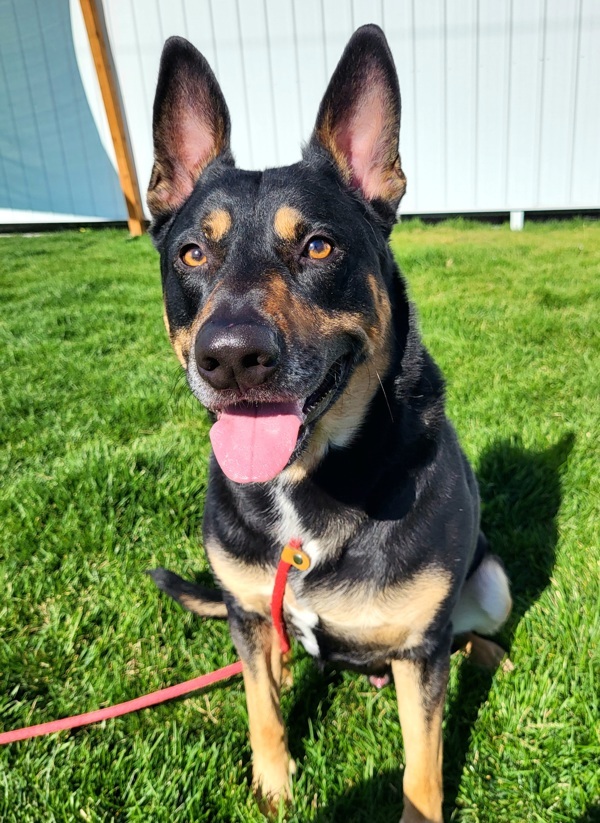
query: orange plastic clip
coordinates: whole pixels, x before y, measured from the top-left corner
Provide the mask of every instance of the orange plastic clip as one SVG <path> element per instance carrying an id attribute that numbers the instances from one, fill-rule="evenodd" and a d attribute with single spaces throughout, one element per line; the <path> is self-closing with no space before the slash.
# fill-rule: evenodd
<path id="1" fill-rule="evenodd" d="M 281 560 L 288 563 L 301 571 L 305 571 L 310 567 L 311 563 L 309 556 L 304 551 L 298 547 L 288 543 L 283 549 L 281 555 Z"/>

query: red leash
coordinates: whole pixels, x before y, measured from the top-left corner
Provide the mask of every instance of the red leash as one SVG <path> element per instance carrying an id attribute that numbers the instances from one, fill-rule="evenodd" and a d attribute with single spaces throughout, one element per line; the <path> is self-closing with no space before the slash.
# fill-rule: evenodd
<path id="1" fill-rule="evenodd" d="M 242 662 L 238 661 L 213 672 L 164 689 L 109 707 L 70 717 L 18 729 L 0 734 L 0 744 L 6 744 L 69 729 L 73 729 L 85 725 L 117 717 L 135 711 L 155 705 L 239 674 L 242 670 Z"/>
<path id="2" fill-rule="evenodd" d="M 0 745 L 27 739 L 110 719 L 132 712 L 155 705 L 230 678 L 241 673 L 243 668 L 242 662 L 238 661 L 215 671 L 128 701 L 109 707 L 70 717 L 18 729 L 0 734 Z M 301 540 L 292 539 L 282 552 L 276 575 L 271 604 L 271 613 L 274 625 L 279 635 L 282 653 L 289 651 L 290 646 L 283 618 L 283 603 L 288 573 L 291 566 L 304 570 L 308 568 L 310 564 L 308 557 L 300 548 Z"/>

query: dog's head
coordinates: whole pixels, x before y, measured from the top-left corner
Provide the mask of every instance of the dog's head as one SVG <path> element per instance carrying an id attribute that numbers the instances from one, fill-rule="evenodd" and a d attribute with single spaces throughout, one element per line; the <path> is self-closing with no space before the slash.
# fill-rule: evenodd
<path id="1" fill-rule="evenodd" d="M 400 98 L 394 63 L 383 33 L 375 26 L 364 26 L 353 35 L 335 71 L 319 109 L 315 128 L 301 162 L 288 167 L 255 172 L 236 169 L 230 149 L 230 122 L 227 106 L 210 67 L 194 46 L 179 38 L 168 39 L 162 56 L 153 119 L 155 159 L 147 200 L 153 216 L 152 236 L 161 254 L 166 326 L 194 396 L 218 418 L 210 434 L 217 460 L 228 477 L 238 482 L 265 482 L 284 469 L 299 476 L 318 462 L 329 446 L 349 443 L 388 368 L 390 328 L 389 274 L 390 262 L 387 240 L 405 184 L 398 153 Z"/>

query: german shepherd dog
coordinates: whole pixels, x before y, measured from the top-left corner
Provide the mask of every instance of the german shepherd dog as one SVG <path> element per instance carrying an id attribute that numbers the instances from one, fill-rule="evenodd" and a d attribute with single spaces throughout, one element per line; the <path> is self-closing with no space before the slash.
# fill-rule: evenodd
<path id="1" fill-rule="evenodd" d="M 406 185 L 398 151 L 401 103 L 394 62 L 382 30 L 372 25 L 360 28 L 350 39 L 321 102 L 314 131 L 299 163 L 261 172 L 236 169 L 230 147 L 230 116 L 217 80 L 202 55 L 186 39 L 169 38 L 163 52 L 154 107 L 153 128 L 155 160 L 148 193 L 153 241 L 160 252 L 166 326 L 191 390 L 212 418 L 210 476 L 204 516 L 204 545 L 220 590 L 208 591 L 162 569 L 153 573 L 158 586 L 200 615 L 226 617 L 243 666 L 256 792 L 271 807 L 290 797 L 291 762 L 278 698 L 284 665 L 270 615 L 270 600 L 281 549 L 292 537 L 301 540 L 309 569 L 290 569 L 283 612 L 288 630 L 314 658 L 368 673 L 377 686 L 394 676 L 405 751 L 403 822 L 442 820 L 441 724 L 453 638 L 468 632 L 492 634 L 505 622 L 511 607 L 508 581 L 500 561 L 489 553 L 480 527 L 478 485 L 444 410 L 444 381 L 420 339 L 415 312 L 387 241 Z"/>

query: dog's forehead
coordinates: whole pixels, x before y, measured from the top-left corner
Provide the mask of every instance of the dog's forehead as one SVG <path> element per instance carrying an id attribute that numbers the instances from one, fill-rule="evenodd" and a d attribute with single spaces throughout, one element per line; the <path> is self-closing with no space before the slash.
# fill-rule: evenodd
<path id="1" fill-rule="evenodd" d="M 220 169 L 199 185 L 185 208 L 179 222 L 187 228 L 191 225 L 198 226 L 209 239 L 220 240 L 242 234 L 266 235 L 273 239 L 288 242 L 299 240 L 304 234 L 339 222 L 339 209 L 344 205 L 337 186 L 300 163 L 296 165 L 257 172 L 230 168 Z"/>

